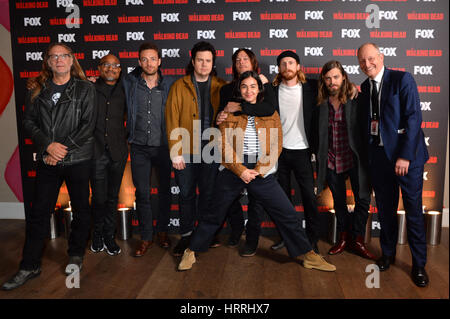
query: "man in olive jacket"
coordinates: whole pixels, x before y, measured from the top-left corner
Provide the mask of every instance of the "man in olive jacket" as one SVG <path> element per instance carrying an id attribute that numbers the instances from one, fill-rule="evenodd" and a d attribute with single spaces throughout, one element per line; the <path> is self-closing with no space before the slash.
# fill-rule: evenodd
<path id="1" fill-rule="evenodd" d="M 362 257 L 370 259 L 375 259 L 374 255 L 368 250 L 364 243 L 364 238 L 370 202 L 370 192 L 368 176 L 367 155 L 362 150 L 362 137 L 358 119 L 360 109 L 355 99 L 352 99 L 352 84 L 349 80 L 347 75 L 340 62 L 336 61 L 330 61 L 323 66 L 319 81 L 318 100 L 319 107 L 318 114 L 316 145 L 318 174 L 317 181 L 317 195 L 323 191 L 327 182 L 332 193 L 337 221 L 337 229 L 340 236 L 338 243 L 329 250 L 329 254 L 334 255 L 342 252 L 346 247 L 351 248 Z M 346 200 L 346 180 L 348 176 L 350 179 L 355 201 L 355 207 L 352 215 L 348 212 Z"/>
<path id="2" fill-rule="evenodd" d="M 215 60 L 216 52 L 213 46 L 207 42 L 196 43 L 191 51 L 192 57 L 187 68 L 187 75 L 175 81 L 170 90 L 166 106 L 166 124 L 170 155 L 175 172 L 176 182 L 180 189 L 179 197 L 180 209 L 180 233 L 182 237 L 178 244 L 173 250 L 175 256 L 181 256 L 188 245 L 194 227 L 196 206 L 196 186 L 198 185 L 200 194 L 197 214 L 201 217 L 207 210 L 212 197 L 214 183 L 220 161 L 220 157 L 212 162 L 205 160 L 202 155 L 203 148 L 210 142 L 209 135 L 205 140 L 201 139 L 203 132 L 214 125 L 220 103 L 220 89 L 226 82 L 217 77 L 213 69 Z"/>

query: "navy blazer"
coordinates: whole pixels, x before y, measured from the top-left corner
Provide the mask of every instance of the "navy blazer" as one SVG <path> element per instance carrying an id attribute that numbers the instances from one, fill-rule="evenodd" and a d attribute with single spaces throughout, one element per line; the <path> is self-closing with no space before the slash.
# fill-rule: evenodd
<path id="1" fill-rule="evenodd" d="M 415 81 L 411 74 L 406 72 L 392 70 L 385 68 L 382 83 L 380 109 L 380 133 L 386 154 L 389 160 L 394 164 L 398 158 L 403 158 L 410 161 L 410 167 L 423 166 L 427 161 L 429 157 L 424 138 L 424 134 L 421 128 L 422 118 L 419 95 Z M 361 85 L 361 93 L 359 97 L 359 102 L 361 102 L 364 110 L 362 113 L 362 123 L 366 122 L 366 131 L 364 134 L 368 146 L 370 134 L 370 83 L 368 78 Z"/>

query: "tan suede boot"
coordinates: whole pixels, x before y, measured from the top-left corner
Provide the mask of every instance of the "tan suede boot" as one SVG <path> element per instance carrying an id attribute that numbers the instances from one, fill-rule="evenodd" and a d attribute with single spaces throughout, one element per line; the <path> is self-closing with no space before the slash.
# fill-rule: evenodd
<path id="1" fill-rule="evenodd" d="M 331 272 L 336 270 L 335 266 L 329 263 L 321 256 L 317 254 L 312 250 L 311 251 L 307 253 L 304 255 L 303 266 L 308 269 L 314 269 Z"/>
<path id="2" fill-rule="evenodd" d="M 193 264 L 196 262 L 195 253 L 194 251 L 191 251 L 188 247 L 184 252 L 182 259 L 178 266 L 178 270 L 181 271 L 189 270 L 191 269 Z"/>

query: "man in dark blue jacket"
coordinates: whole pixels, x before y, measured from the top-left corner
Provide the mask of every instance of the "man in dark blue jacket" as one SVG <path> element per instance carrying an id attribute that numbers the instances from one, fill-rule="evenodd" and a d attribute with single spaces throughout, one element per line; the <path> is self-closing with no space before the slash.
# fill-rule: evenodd
<path id="1" fill-rule="evenodd" d="M 171 165 L 167 141 L 165 122 L 165 106 L 169 90 L 174 79 L 163 77 L 159 69 L 161 62 L 161 53 L 158 47 L 152 43 L 143 43 L 139 49 L 139 66 L 124 78 L 123 83 L 128 109 L 127 128 L 129 136 L 132 176 L 133 182 L 136 188 L 136 205 L 141 241 L 133 255 L 137 257 L 143 256 L 152 244 L 153 226 L 153 217 L 150 200 L 150 186 L 152 165 L 158 166 L 159 187 L 158 191 L 159 197 L 159 207 L 158 222 L 156 227 L 158 243 L 166 249 L 171 245 L 167 234 L 171 197 L 170 187 Z"/>
<path id="2" fill-rule="evenodd" d="M 377 207 L 381 225 L 380 243 L 382 250 L 382 257 L 377 261 L 380 271 L 385 271 L 395 262 L 396 248 L 398 232 L 397 212 L 399 197 L 399 188 L 401 188 L 403 202 L 406 213 L 408 241 L 411 250 L 413 266 L 411 276 L 415 284 L 420 287 L 426 286 L 429 280 L 425 268 L 427 252 L 426 236 L 422 206 L 423 173 L 425 164 L 429 158 L 421 126 L 422 119 L 419 96 L 416 84 L 411 74 L 407 72 L 396 71 L 385 68 L 383 55 L 375 44 L 367 43 L 358 48 L 358 59 L 361 70 L 369 77 L 361 85 L 360 103 L 364 110 L 361 116 L 364 132 L 365 144 L 368 149 L 369 171 L 375 194 Z"/>

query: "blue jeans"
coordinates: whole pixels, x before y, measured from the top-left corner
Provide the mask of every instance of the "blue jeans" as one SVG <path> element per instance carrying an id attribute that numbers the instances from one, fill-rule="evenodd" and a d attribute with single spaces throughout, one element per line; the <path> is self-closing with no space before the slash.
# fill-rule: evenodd
<path id="1" fill-rule="evenodd" d="M 215 233 L 222 223 L 230 207 L 235 199 L 239 196 L 244 186 L 252 196 L 261 203 L 275 223 L 291 257 L 296 257 L 312 250 L 312 248 L 305 231 L 302 227 L 298 214 L 290 201 L 272 173 L 265 178 L 258 177 L 248 184 L 246 184 L 237 176 L 229 170 L 225 169 L 218 174 L 211 208 L 208 212 L 200 221 L 191 239 L 189 248 L 194 251 L 206 251 Z"/>
<path id="2" fill-rule="evenodd" d="M 180 224 L 179 233 L 183 235 L 190 232 L 194 229 L 194 223 L 196 218 L 200 219 L 207 214 L 210 207 L 214 189 L 215 181 L 218 171 L 219 163 L 190 163 L 186 163 L 186 167 L 182 170 L 175 170 L 175 174 L 176 182 L 180 189 L 179 198 Z M 198 212 L 196 208 L 196 189 L 197 185 L 199 190 L 198 203 Z"/>
<path id="3" fill-rule="evenodd" d="M 142 240 L 151 241 L 153 234 L 153 215 L 150 198 L 151 174 L 153 165 L 157 167 L 157 173 L 159 181 L 158 198 L 159 213 L 157 216 L 157 221 L 156 232 L 167 232 L 168 228 L 171 199 L 170 181 L 171 173 L 171 163 L 168 148 L 167 146 L 154 147 L 131 144 L 130 154 L 131 160 L 132 179 L 136 190 L 135 194 L 136 198 L 136 207 L 139 226 L 139 230 Z"/>

